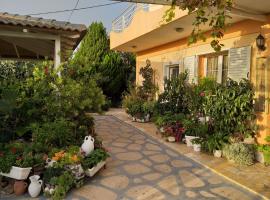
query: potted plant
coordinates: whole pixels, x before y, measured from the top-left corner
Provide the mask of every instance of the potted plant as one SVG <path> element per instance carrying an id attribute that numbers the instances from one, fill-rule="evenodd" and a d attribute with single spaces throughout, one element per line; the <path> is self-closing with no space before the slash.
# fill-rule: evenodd
<path id="1" fill-rule="evenodd" d="M 203 124 L 198 121 L 194 119 L 187 119 L 183 121 L 183 125 L 185 130 L 185 137 L 186 143 L 188 147 L 193 147 L 192 140 L 195 139 L 200 138 L 200 136 L 204 136 L 207 133 L 208 129 L 208 124 Z"/>
<path id="2" fill-rule="evenodd" d="M 196 139 L 192 139 L 191 141 L 193 145 L 193 150 L 196 152 L 201 152 L 201 144 L 203 141 L 203 139 L 201 138 L 194 138 Z"/>
<path id="3" fill-rule="evenodd" d="M 0 152 L 0 175 L 19 180 L 26 180 L 29 175 L 31 171 L 33 163 L 33 157 L 32 153 L 27 151 L 23 152 L 23 149 L 17 148 L 13 146 L 6 147 L 6 148 Z"/>
<path id="4" fill-rule="evenodd" d="M 206 140 L 206 146 L 209 152 L 212 152 L 215 157 L 220 158 L 222 155 L 222 149 L 225 144 L 228 143 L 228 138 L 227 134 L 219 133 L 220 132 L 215 133 L 215 131 L 213 134 L 208 136 Z"/>
<path id="5" fill-rule="evenodd" d="M 256 146 L 257 152 L 255 152 L 255 156 L 256 160 L 260 162 L 265 164 L 266 165 L 270 165 L 270 145 L 268 144 L 264 144 L 262 145 L 258 145 Z M 265 140 L 266 142 L 270 142 L 270 136 L 267 136 Z"/>
<path id="6" fill-rule="evenodd" d="M 86 175 L 91 177 L 95 175 L 106 163 L 106 160 L 109 156 L 107 152 L 105 150 L 101 149 L 95 149 L 91 154 L 83 159 L 82 162 L 83 169 L 85 170 Z"/>

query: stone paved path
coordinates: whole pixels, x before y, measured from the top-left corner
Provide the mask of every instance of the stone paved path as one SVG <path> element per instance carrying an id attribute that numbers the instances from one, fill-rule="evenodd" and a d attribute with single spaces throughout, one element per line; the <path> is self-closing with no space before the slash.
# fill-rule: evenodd
<path id="1" fill-rule="evenodd" d="M 96 130 L 99 136 L 103 139 L 105 147 L 109 150 L 111 157 L 108 161 L 107 168 L 94 177 L 88 184 L 81 188 L 73 191 L 69 196 L 70 199 L 110 200 L 131 200 L 135 199 L 142 200 L 161 200 L 210 199 L 254 200 L 260 198 L 217 175 L 193 161 L 161 144 L 137 129 L 111 116 L 96 116 Z"/>

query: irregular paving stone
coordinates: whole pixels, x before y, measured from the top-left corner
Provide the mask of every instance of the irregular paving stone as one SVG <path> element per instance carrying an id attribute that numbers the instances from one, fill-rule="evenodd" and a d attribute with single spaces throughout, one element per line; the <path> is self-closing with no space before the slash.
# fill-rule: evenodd
<path id="1" fill-rule="evenodd" d="M 224 197 L 225 198 L 232 200 L 251 200 L 251 198 L 250 198 L 246 195 L 240 191 L 235 189 L 231 187 L 225 186 L 220 186 L 222 187 L 219 187 L 215 188 L 209 190 L 214 193 Z"/>
<path id="2" fill-rule="evenodd" d="M 179 155 L 178 154 L 173 152 L 174 151 L 169 150 L 166 150 L 166 153 L 171 156 L 174 157 L 178 157 Z"/>
<path id="3" fill-rule="evenodd" d="M 111 144 L 114 146 L 119 147 L 124 147 L 128 145 L 128 143 L 119 142 L 115 142 Z"/>
<path id="4" fill-rule="evenodd" d="M 170 173 L 172 170 L 170 166 L 166 164 L 161 164 L 159 165 L 154 165 L 154 168 L 160 172 L 163 173 Z"/>
<path id="5" fill-rule="evenodd" d="M 151 171 L 150 168 L 147 167 L 143 165 L 138 163 L 133 163 L 135 164 L 127 164 L 123 166 L 125 167 L 123 167 L 126 172 L 132 175 L 136 175 L 146 173 L 150 171 Z"/>
<path id="6" fill-rule="evenodd" d="M 145 142 L 145 140 L 135 140 L 134 142 L 137 144 L 144 144 Z"/>
<path id="7" fill-rule="evenodd" d="M 221 178 L 215 175 L 212 175 L 212 176 L 207 179 L 207 180 L 209 183 L 214 185 L 215 184 L 219 184 L 223 182 Z"/>
<path id="8" fill-rule="evenodd" d="M 127 187 L 129 183 L 129 181 L 128 177 L 121 175 L 117 175 L 119 176 L 114 176 L 106 178 L 102 180 L 101 179 L 101 184 L 107 187 L 114 189 L 123 189 Z"/>
<path id="9" fill-rule="evenodd" d="M 145 136 L 144 136 L 140 134 L 137 134 L 131 137 L 131 139 L 137 140 L 141 140 L 145 139 Z"/>
<path id="10" fill-rule="evenodd" d="M 146 143 L 146 147 L 148 150 L 157 151 L 161 151 L 161 148 L 159 146 L 152 144 L 148 143 L 147 145 Z"/>
<path id="11" fill-rule="evenodd" d="M 142 177 L 147 180 L 151 181 L 159 179 L 162 175 L 161 173 L 153 173 L 145 175 Z"/>
<path id="12" fill-rule="evenodd" d="M 124 153 L 120 153 L 116 154 L 116 157 L 121 160 L 131 161 L 136 160 L 138 160 L 142 158 L 142 155 L 140 153 L 136 152 L 128 152 Z"/>
<path id="13" fill-rule="evenodd" d="M 170 176 L 165 178 L 157 184 L 163 189 L 169 193 L 172 193 L 170 194 L 177 196 L 175 195 L 179 195 L 180 191 L 180 187 L 179 189 L 177 182 L 176 181 L 176 177 L 174 176 Z"/>
<path id="14" fill-rule="evenodd" d="M 168 156 L 164 154 L 158 154 L 156 155 L 148 157 L 153 161 L 157 163 L 163 163 L 169 160 L 170 159 L 169 156 Z"/>
<path id="15" fill-rule="evenodd" d="M 191 173 L 185 170 L 181 170 L 180 172 L 179 170 L 179 176 L 180 176 L 182 181 L 185 186 L 186 187 L 190 188 L 194 188 L 201 187 L 205 185 L 203 181 L 199 178 Z"/>
<path id="16" fill-rule="evenodd" d="M 205 197 L 208 198 L 216 198 L 216 196 L 206 191 L 200 191 L 200 194 Z"/>
<path id="17" fill-rule="evenodd" d="M 191 167 L 192 165 L 190 162 L 182 160 L 174 160 L 172 161 L 171 162 L 172 166 L 178 168 L 187 167 Z"/>
<path id="18" fill-rule="evenodd" d="M 208 169 L 204 168 L 195 168 L 191 170 L 196 174 L 200 176 L 202 176 L 206 177 L 211 176 L 211 174 Z"/>
<path id="19" fill-rule="evenodd" d="M 123 164 L 124 161 L 118 160 L 109 160 L 111 161 L 107 160 L 106 165 L 108 168 L 113 168 L 122 164 Z"/>
<path id="20" fill-rule="evenodd" d="M 137 150 L 138 151 L 142 149 L 142 146 L 138 144 L 130 144 L 128 147 L 129 150 L 133 150 L 136 151 Z"/>
<path id="21" fill-rule="evenodd" d="M 126 150 L 122 148 L 114 147 L 111 147 L 107 148 L 109 152 L 114 153 L 126 152 Z"/>
<path id="22" fill-rule="evenodd" d="M 136 179 L 133 179 L 133 182 L 136 184 L 142 183 L 143 182 L 142 179 L 138 178 L 134 178 Z"/>
<path id="23" fill-rule="evenodd" d="M 192 191 L 186 191 L 186 193 L 185 193 L 188 198 L 194 198 L 198 195 L 194 192 Z"/>
<path id="24" fill-rule="evenodd" d="M 160 152 L 154 151 L 149 151 L 145 150 L 144 152 L 143 150 L 143 154 L 148 155 L 153 155 L 158 153 Z"/>
<path id="25" fill-rule="evenodd" d="M 112 176 L 117 174 L 118 173 L 115 169 L 111 168 L 113 169 L 107 168 L 106 170 L 102 170 L 99 174 L 102 176 L 106 177 L 107 176 Z"/>
<path id="26" fill-rule="evenodd" d="M 86 198 L 86 199 L 97 200 L 116 200 L 117 198 L 117 194 L 105 188 L 98 186 L 90 185 L 86 185 L 74 191 L 74 195 L 80 196 Z"/>
<path id="27" fill-rule="evenodd" d="M 146 159 L 140 161 L 147 166 L 150 166 L 148 167 L 152 166 L 152 162 Z"/>
<path id="28" fill-rule="evenodd" d="M 165 200 L 165 197 L 160 191 L 153 187 L 148 185 L 143 185 L 139 186 L 133 187 L 127 191 L 127 196 L 137 200 Z"/>

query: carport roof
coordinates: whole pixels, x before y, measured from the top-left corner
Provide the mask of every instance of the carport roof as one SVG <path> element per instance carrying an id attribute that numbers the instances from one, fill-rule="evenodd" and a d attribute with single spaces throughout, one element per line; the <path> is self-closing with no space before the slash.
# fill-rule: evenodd
<path id="1" fill-rule="evenodd" d="M 73 24 L 68 22 L 53 20 L 55 19 L 47 19 L 22 15 L 6 13 L 0 13 L 0 58 L 8 58 L 31 59 L 41 59 L 45 58 L 52 59 L 54 58 L 54 50 L 55 46 L 54 43 L 59 37 L 61 42 L 61 55 L 62 59 L 66 59 L 71 51 L 75 49 L 82 39 L 86 33 L 87 29 L 85 25 L 81 24 Z"/>

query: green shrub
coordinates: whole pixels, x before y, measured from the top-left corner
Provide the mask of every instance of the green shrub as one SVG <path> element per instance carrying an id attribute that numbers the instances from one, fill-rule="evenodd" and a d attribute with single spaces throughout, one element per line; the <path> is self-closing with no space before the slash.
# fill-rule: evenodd
<path id="1" fill-rule="evenodd" d="M 188 108 L 188 102 L 190 101 L 189 96 L 190 86 L 187 82 L 188 73 L 182 73 L 177 77 L 175 77 L 171 79 L 166 79 L 165 82 L 164 87 L 164 91 L 163 93 L 159 95 L 158 100 L 155 106 L 155 114 L 158 115 L 163 115 L 167 113 L 182 113 L 187 114 L 189 113 Z"/>
<path id="2" fill-rule="evenodd" d="M 215 132 L 221 132 L 226 133 L 230 135 L 242 135 L 244 139 L 244 137 L 250 136 L 254 136 L 256 130 L 256 126 L 254 126 L 255 120 L 254 122 L 255 116 L 253 101 L 254 97 L 254 91 L 252 86 L 249 81 L 244 79 L 238 83 L 229 79 L 225 86 L 219 84 L 214 94 L 206 96 L 206 104 L 205 108 L 206 114 L 211 117 Z"/>
<path id="3" fill-rule="evenodd" d="M 254 164 L 255 155 L 254 154 L 254 146 L 252 145 L 241 143 L 235 143 L 226 145 L 225 146 L 223 149 L 223 153 L 225 157 L 229 160 L 231 160 L 240 165 L 250 165 Z"/>

